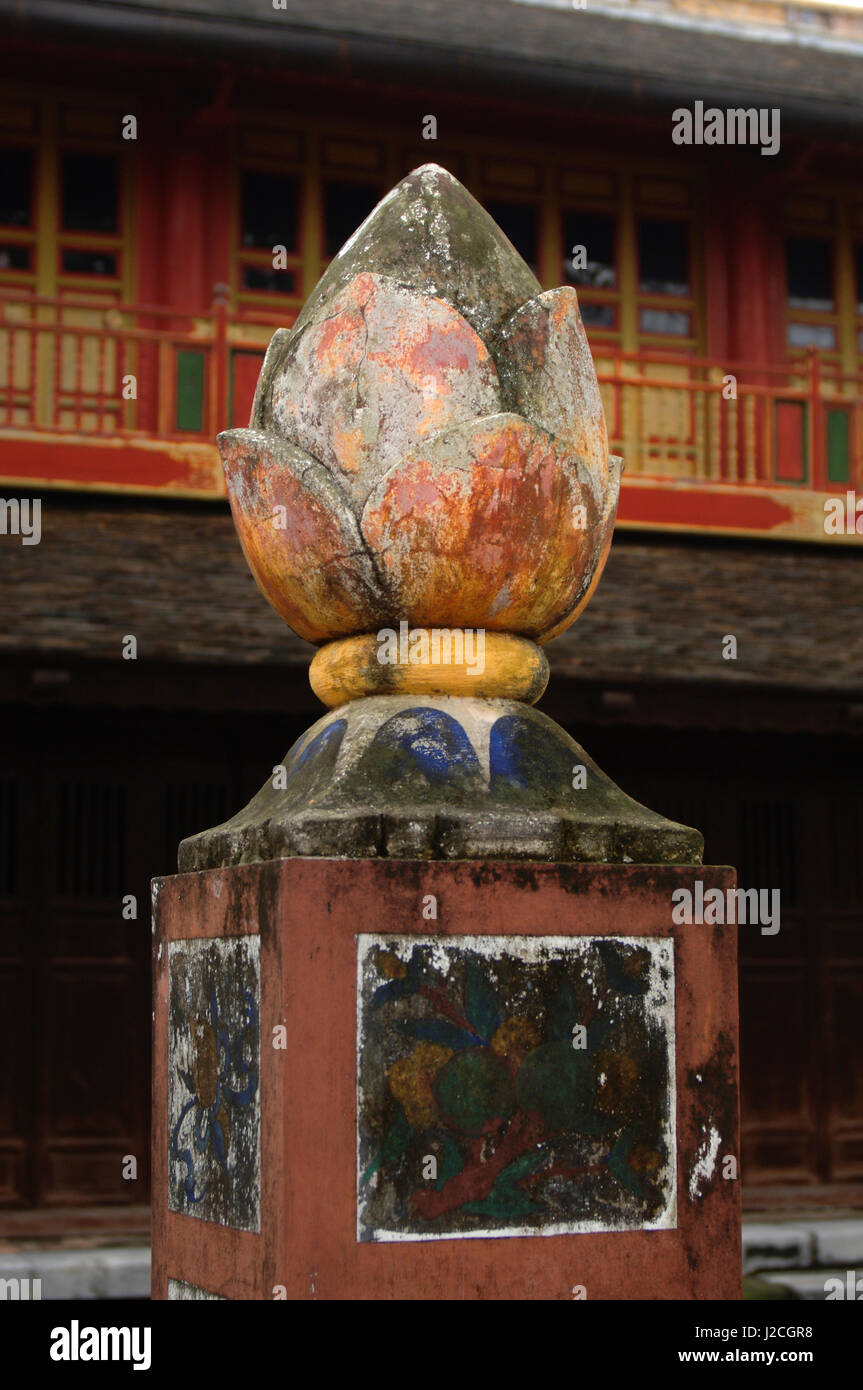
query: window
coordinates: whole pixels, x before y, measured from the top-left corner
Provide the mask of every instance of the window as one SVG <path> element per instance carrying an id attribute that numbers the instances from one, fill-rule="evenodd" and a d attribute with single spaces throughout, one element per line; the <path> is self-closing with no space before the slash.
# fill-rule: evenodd
<path id="1" fill-rule="evenodd" d="M 692 340 L 694 336 L 695 307 L 691 271 L 691 229 L 689 221 L 640 215 L 636 222 L 638 292 L 637 321 L 639 334 L 648 337 L 660 337 Z M 689 301 L 684 306 L 680 300 Z"/>
<path id="2" fill-rule="evenodd" d="M 297 296 L 301 293 L 302 271 L 300 251 L 301 199 L 300 175 L 275 171 L 246 168 L 240 172 L 240 208 L 236 280 L 240 298 L 260 301 L 262 296 Z"/>
<path id="3" fill-rule="evenodd" d="M 0 225 L 9 229 L 8 235 L 0 237 L 0 273 L 8 282 L 15 283 L 15 274 L 30 273 L 35 269 L 36 252 L 34 224 L 34 173 L 33 152 L 28 149 L 13 147 L 0 147 Z"/>
<path id="4" fill-rule="evenodd" d="M 617 322 L 615 307 L 609 304 L 586 301 L 579 299 L 579 305 L 583 322 L 586 328 L 605 329 L 615 329 Z"/>
<path id="5" fill-rule="evenodd" d="M 833 252 L 832 243 L 826 239 L 805 237 L 788 237 L 786 247 L 787 291 L 788 304 L 790 308 L 824 312 L 832 312 L 835 307 L 833 280 Z"/>
<path id="6" fill-rule="evenodd" d="M 270 173 L 246 169 L 242 176 L 242 246 L 248 248 L 272 250 L 273 246 L 284 246 L 288 252 L 298 251 L 298 233 L 299 181 L 296 176 Z"/>
<path id="7" fill-rule="evenodd" d="M 787 340 L 789 345 L 802 348 L 811 347 L 831 351 L 836 349 L 836 331 L 832 325 L 811 322 L 797 323 L 791 322 L 788 326 Z"/>
<path id="8" fill-rule="evenodd" d="M 564 276 L 570 284 L 601 289 L 614 289 L 617 283 L 614 218 L 610 214 L 567 212 L 564 216 Z"/>
<path id="9" fill-rule="evenodd" d="M 26 149 L 4 147 L 0 149 L 0 224 L 17 227 L 29 227 L 32 223 L 33 152 Z"/>
<path id="10" fill-rule="evenodd" d="M 538 258 L 538 211 L 536 205 L 528 204 L 490 201 L 484 204 L 488 212 L 533 272 L 537 274 Z"/>
<path id="11" fill-rule="evenodd" d="M 242 288 L 251 291 L 292 295 L 296 293 L 296 272 L 288 269 L 275 269 L 247 264 L 242 267 Z"/>
<path id="12" fill-rule="evenodd" d="M 641 333 L 688 337 L 691 330 L 691 319 L 688 313 L 644 306 L 639 312 L 639 325 Z"/>
<path id="13" fill-rule="evenodd" d="M 682 222 L 640 218 L 638 224 L 640 292 L 652 295 L 688 296 L 690 292 L 688 225 Z"/>
<path id="14" fill-rule="evenodd" d="M 64 272 L 74 274 L 84 274 L 104 276 L 114 276 L 117 272 L 117 260 L 115 255 L 110 252 L 81 250 L 67 248 L 62 253 L 62 267 Z"/>
<path id="15" fill-rule="evenodd" d="M 118 226 L 117 161 L 116 156 L 76 151 L 65 151 L 62 160 L 62 227 L 67 231 L 116 234 Z"/>
<path id="16" fill-rule="evenodd" d="M 59 203 L 60 239 L 58 265 L 59 275 L 118 280 L 120 273 L 119 158 L 114 154 L 77 149 L 65 149 L 60 154 L 60 194 Z"/>
<path id="17" fill-rule="evenodd" d="M 31 270 L 31 247 L 9 243 L 0 245 L 0 270 Z"/>
<path id="18" fill-rule="evenodd" d="M 564 281 L 577 287 L 582 320 L 587 329 L 606 333 L 618 330 L 618 306 L 617 233 L 616 216 L 612 213 L 571 209 L 563 213 L 563 242 L 564 246 L 563 275 Z"/>
<path id="19" fill-rule="evenodd" d="M 382 191 L 377 185 L 329 180 L 325 184 L 324 198 L 325 206 L 325 245 L 327 258 L 338 254 L 344 244 L 368 216 L 381 199 Z"/>
<path id="20" fill-rule="evenodd" d="M 786 293 L 788 308 L 794 312 L 794 318 L 788 320 L 786 338 L 788 346 L 799 349 L 813 348 L 829 352 L 837 351 L 838 327 L 835 316 L 837 310 L 834 282 L 834 244 L 830 238 L 804 235 L 792 235 L 786 238 Z"/>

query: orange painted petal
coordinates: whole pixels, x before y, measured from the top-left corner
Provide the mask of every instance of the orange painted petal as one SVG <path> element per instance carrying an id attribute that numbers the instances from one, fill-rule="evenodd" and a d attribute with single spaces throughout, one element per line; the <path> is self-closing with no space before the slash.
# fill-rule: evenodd
<path id="1" fill-rule="evenodd" d="M 580 476 L 592 489 L 598 506 L 603 507 L 608 478 L 608 442 L 603 407 L 594 364 L 580 314 L 576 290 L 563 286 L 530 299 L 511 315 L 502 328 L 493 349 L 498 368 L 505 406 L 551 433 L 577 457 L 582 466 Z"/>
<path id="2" fill-rule="evenodd" d="M 417 626 L 472 626 L 536 637 L 564 621 L 589 583 L 597 552 L 596 533 L 600 515 L 590 490 L 580 482 L 574 460 L 559 440 L 515 415 L 501 414 L 458 425 L 441 433 L 389 472 L 370 496 L 362 516 L 362 532 L 405 619 Z"/>
<path id="3" fill-rule="evenodd" d="M 276 611 L 301 637 L 316 643 L 374 629 L 385 621 L 380 585 L 374 564 L 366 551 L 354 512 L 337 483 L 320 463 L 297 446 L 272 435 L 250 430 L 233 430 L 222 433 L 218 439 L 233 517 L 246 559 L 260 589 Z"/>
<path id="4" fill-rule="evenodd" d="M 541 644 L 545 644 L 568 628 L 582 612 L 593 595 L 603 572 L 610 550 L 616 517 L 623 461 L 619 456 L 611 455 L 609 459 L 608 481 L 603 511 L 593 534 L 593 552 L 585 571 L 584 579 L 576 594 L 573 607 L 545 631 L 537 636 L 536 641 Z"/>

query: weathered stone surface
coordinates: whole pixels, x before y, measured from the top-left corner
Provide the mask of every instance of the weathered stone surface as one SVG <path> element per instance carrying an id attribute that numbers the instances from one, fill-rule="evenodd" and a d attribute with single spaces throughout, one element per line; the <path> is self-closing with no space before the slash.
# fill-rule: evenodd
<path id="1" fill-rule="evenodd" d="M 439 297 L 457 309 L 484 339 L 520 304 L 541 292 L 538 281 L 491 217 L 461 183 L 442 167 L 429 163 L 413 171 L 388 193 L 335 257 L 297 319 L 293 332 L 298 334 L 308 323 L 319 322 L 329 311 L 330 302 L 358 273 L 371 272 L 391 277 L 420 292 Z"/>
<path id="2" fill-rule="evenodd" d="M 298 855 L 440 859 L 516 859 L 593 862 L 700 863 L 704 843 L 698 831 L 670 822 L 632 800 L 597 767 L 579 745 L 542 712 L 514 701 L 449 697 L 379 696 L 354 701 L 319 720 L 285 755 L 284 787 L 269 779 L 245 809 L 224 824 L 182 841 L 178 858 L 181 872 Z M 585 786 L 573 787 L 575 767 L 585 768 Z"/>
<path id="3" fill-rule="evenodd" d="M 432 164 L 403 180 L 347 243 L 306 305 L 292 332 L 274 335 L 258 382 L 250 429 L 220 436 L 235 519 L 252 572 L 274 607 L 302 635 L 314 641 L 373 635 L 376 629 L 471 629 L 544 643 L 570 623 L 591 596 L 608 553 L 620 479 L 619 460 L 609 460 L 600 397 L 574 290 L 546 294 L 489 216 L 451 176 Z M 288 756 L 284 784 L 276 776 L 237 818 L 182 844 L 182 869 L 291 855 L 680 861 L 701 858 L 701 837 L 635 805 L 592 765 L 588 789 L 572 786 L 574 765 L 587 765 L 586 755 L 549 719 L 502 695 L 536 698 L 545 680 L 545 661 L 532 645 L 512 648 L 479 699 L 464 672 L 454 684 L 440 677 L 430 656 L 415 686 L 411 660 L 371 680 L 367 647 L 354 644 L 318 663 L 319 687 L 339 713 L 316 725 Z M 515 652 L 524 670 L 506 664 Z M 363 696 L 366 690 L 404 693 Z"/>
<path id="4" fill-rule="evenodd" d="M 462 316 L 442 300 L 422 295 L 392 280 L 366 272 L 353 280 L 329 302 L 326 318 L 306 326 L 292 337 L 281 366 L 272 378 L 272 396 L 266 411 L 275 429 L 308 451 L 339 479 L 360 508 L 376 482 L 415 447 L 436 432 L 458 422 L 500 411 L 497 372 L 485 345 Z"/>
<path id="5" fill-rule="evenodd" d="M 570 626 L 587 606 L 602 576 L 609 554 L 614 530 L 622 471 L 622 458 L 611 454 L 608 459 L 608 482 L 602 502 L 602 511 L 598 522 L 592 533 L 592 550 L 575 593 L 572 605 L 553 623 L 536 637 L 538 642 L 547 643 Z"/>
<path id="6" fill-rule="evenodd" d="M 334 260 L 291 331 L 274 334 L 259 378 L 250 431 L 221 436 L 232 502 L 249 563 L 269 601 L 301 635 L 316 641 L 368 632 L 406 620 L 416 627 L 479 627 L 546 641 L 571 623 L 590 595 L 606 559 L 616 507 L 619 471 L 609 460 L 599 390 L 573 289 L 543 295 L 528 268 L 481 206 L 444 170 L 429 164 L 411 174 L 389 194 Z M 279 543 L 267 518 L 281 504 L 291 542 Z M 505 381 L 499 379 L 494 353 L 500 354 Z M 244 451 L 256 460 L 237 470 Z M 361 537 L 348 514 L 360 519 Z"/>
<path id="7" fill-rule="evenodd" d="M 571 610 L 593 555 L 598 513 L 592 493 L 580 483 L 571 455 L 553 437 L 514 414 L 502 414 L 443 431 L 387 475 L 370 496 L 361 519 L 364 538 L 376 555 L 404 616 L 415 625 L 454 624 L 484 627 L 536 637 Z"/>
<path id="8" fill-rule="evenodd" d="M 246 559 L 261 590 L 276 611 L 301 636 L 315 643 L 348 633 L 364 631 L 386 617 L 382 588 L 373 559 L 367 552 L 351 505 L 327 469 L 297 446 L 275 435 L 236 429 L 218 436 L 233 516 Z"/>
<path id="9" fill-rule="evenodd" d="M 608 486 L 608 442 L 603 407 L 592 356 L 582 322 L 576 291 L 569 286 L 548 291 L 519 307 L 501 328 L 493 348 L 504 394 L 504 406 L 543 427 L 570 447 L 582 466 L 580 476 L 590 487 L 600 509 Z"/>

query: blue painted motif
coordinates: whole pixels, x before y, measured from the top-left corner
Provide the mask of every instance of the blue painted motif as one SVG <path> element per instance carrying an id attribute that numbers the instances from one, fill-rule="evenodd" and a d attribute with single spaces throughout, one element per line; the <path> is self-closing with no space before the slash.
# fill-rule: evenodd
<path id="1" fill-rule="evenodd" d="M 416 707 L 400 712 L 385 722 L 375 735 L 374 747 L 390 749 L 394 756 L 396 776 L 417 772 L 430 784 L 438 785 L 448 782 L 453 775 L 479 774 L 479 762 L 466 732 L 452 716 L 443 711 L 428 707 Z"/>

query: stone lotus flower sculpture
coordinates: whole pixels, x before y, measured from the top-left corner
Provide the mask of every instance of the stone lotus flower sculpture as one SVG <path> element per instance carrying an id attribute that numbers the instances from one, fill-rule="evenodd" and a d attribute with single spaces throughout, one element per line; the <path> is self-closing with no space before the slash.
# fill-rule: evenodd
<path id="1" fill-rule="evenodd" d="M 388 194 L 333 261 L 291 329 L 275 333 L 261 371 L 249 427 L 219 435 L 232 512 L 250 568 L 268 601 L 297 633 L 320 646 L 309 671 L 313 688 L 332 709 L 297 742 L 250 805 L 228 822 L 182 842 L 181 870 L 291 855 L 699 861 L 701 837 L 628 799 L 553 720 L 531 707 L 548 681 L 544 644 L 576 619 L 597 583 L 610 547 L 622 461 L 609 455 L 599 388 L 573 288 L 545 291 L 490 217 L 452 175 L 431 164 L 413 172 Z M 422 643 L 384 664 L 378 645 L 382 628 L 420 634 L 483 632 L 485 671 L 468 671 L 453 645 L 438 663 Z M 573 767 L 588 774 L 576 792 Z"/>
<path id="2" fill-rule="evenodd" d="M 546 642 L 573 622 L 598 581 L 610 545 L 620 480 L 620 459 L 609 458 L 602 402 L 574 288 L 544 292 L 492 219 L 451 175 L 432 165 L 408 175 L 376 209 L 335 259 L 293 329 L 276 332 L 265 357 L 248 430 L 231 430 L 218 437 L 235 521 L 251 571 L 273 607 L 298 634 L 317 644 L 406 622 L 411 628 L 464 627 Z M 548 674 L 544 659 L 535 654 L 532 669 Z"/>

